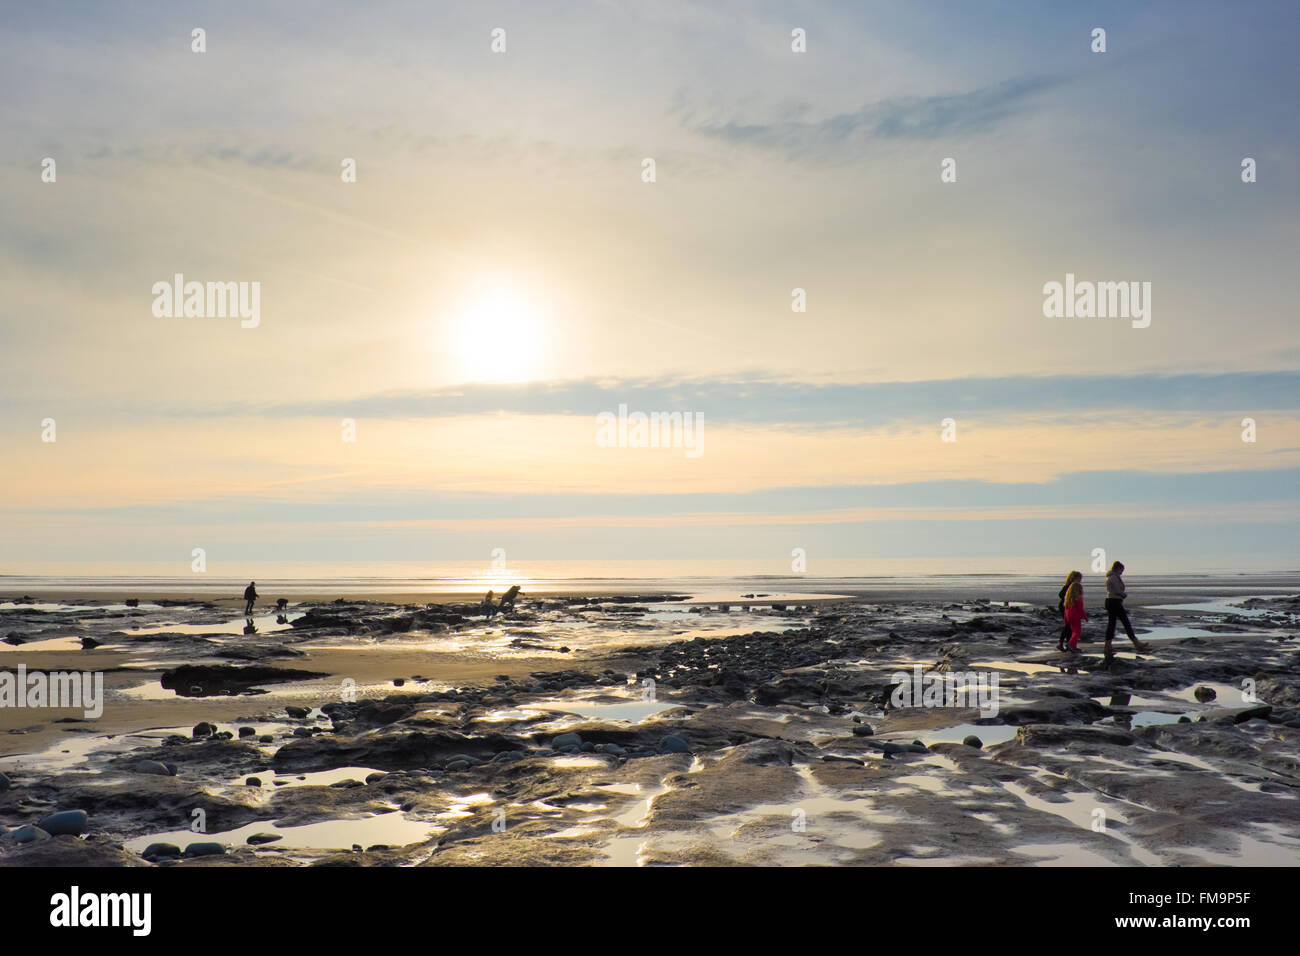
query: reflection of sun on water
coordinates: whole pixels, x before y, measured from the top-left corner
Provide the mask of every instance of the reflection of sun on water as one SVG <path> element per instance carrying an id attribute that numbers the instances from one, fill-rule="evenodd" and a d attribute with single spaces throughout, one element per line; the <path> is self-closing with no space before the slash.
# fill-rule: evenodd
<path id="1" fill-rule="evenodd" d="M 452 326 L 450 346 L 459 364 L 459 372 L 468 380 L 483 382 L 515 382 L 527 379 L 540 370 L 544 349 L 544 316 L 538 307 L 523 297 L 500 287 L 477 298 L 456 317 Z"/>

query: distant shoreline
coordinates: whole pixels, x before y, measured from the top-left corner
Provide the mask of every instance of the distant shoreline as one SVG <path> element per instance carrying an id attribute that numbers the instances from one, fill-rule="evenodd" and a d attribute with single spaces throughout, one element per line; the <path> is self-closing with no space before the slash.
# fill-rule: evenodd
<path id="1" fill-rule="evenodd" d="M 294 603 L 327 603 L 334 600 L 365 601 L 399 605 L 448 604 L 478 602 L 489 588 L 501 592 L 512 583 L 520 583 L 526 596 L 595 598 L 636 597 L 662 600 L 665 596 L 690 595 L 694 603 L 768 604 L 777 603 L 817 604 L 838 601 L 887 603 L 926 600 L 1055 603 L 1058 579 L 1043 575 L 960 575 L 914 578 L 768 578 L 700 580 L 544 580 L 533 583 L 508 577 L 471 586 L 459 582 L 450 590 L 422 589 L 405 580 L 388 586 L 372 581 L 260 581 L 258 607 L 266 611 L 280 597 Z M 67 584 L 27 586 L 0 578 L 0 607 L 22 596 L 49 603 L 120 602 L 129 599 L 212 603 L 222 607 L 242 607 L 242 581 L 215 580 L 199 588 L 187 582 L 150 579 L 134 584 L 115 579 L 102 585 L 89 584 L 83 579 Z M 1300 594 L 1300 573 L 1142 575 L 1129 572 L 1126 576 L 1132 607 L 1226 597 Z M 1085 595 L 1089 603 L 1101 604 L 1102 575 L 1084 574 Z"/>

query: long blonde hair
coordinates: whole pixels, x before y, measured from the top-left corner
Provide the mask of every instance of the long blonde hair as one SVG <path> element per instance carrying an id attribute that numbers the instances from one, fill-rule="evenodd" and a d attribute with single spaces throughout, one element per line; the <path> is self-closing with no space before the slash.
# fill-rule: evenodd
<path id="1" fill-rule="evenodd" d="M 1076 570 L 1068 573 L 1065 583 L 1065 587 L 1068 589 L 1070 585 L 1077 581 L 1081 581 L 1082 577 L 1081 572 Z"/>
<path id="2" fill-rule="evenodd" d="M 1082 602 L 1082 595 L 1081 574 L 1080 579 L 1073 581 L 1068 588 L 1064 600 L 1064 606 L 1070 607 L 1077 603 Z"/>

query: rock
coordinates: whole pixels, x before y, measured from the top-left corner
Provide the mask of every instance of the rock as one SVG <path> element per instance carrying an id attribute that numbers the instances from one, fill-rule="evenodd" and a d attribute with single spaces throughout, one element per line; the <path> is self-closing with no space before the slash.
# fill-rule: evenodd
<path id="1" fill-rule="evenodd" d="M 405 682 L 405 678 L 396 678 L 391 681 L 395 687 L 400 687 L 404 686 Z"/>
<path id="2" fill-rule="evenodd" d="M 667 735 L 660 740 L 658 746 L 659 753 L 689 753 L 690 749 L 687 743 L 680 737 L 673 735 Z"/>
<path id="3" fill-rule="evenodd" d="M 305 718 L 309 715 L 309 710 L 299 706 L 289 705 L 284 708 L 286 713 L 290 718 L 301 719 Z"/>
<path id="4" fill-rule="evenodd" d="M 6 839 L 11 840 L 16 844 L 23 845 L 50 839 L 51 835 L 46 831 L 36 826 L 30 825 L 24 825 L 6 834 Z"/>
<path id="5" fill-rule="evenodd" d="M 573 732 L 557 735 L 551 742 L 552 748 L 556 750 L 563 750 L 567 748 L 581 748 L 583 742 L 580 735 Z"/>
<path id="6" fill-rule="evenodd" d="M 241 738 L 251 737 L 256 735 L 256 730 L 254 727 L 246 726 L 242 726 L 238 728 L 238 736 Z"/>
<path id="7" fill-rule="evenodd" d="M 11 786 L 11 781 L 4 773 L 0 772 L 0 792 L 7 791 Z"/>
<path id="8" fill-rule="evenodd" d="M 1255 719 L 1267 719 L 1273 709 L 1270 705 L 1256 705 L 1247 707 L 1228 709 L 1215 713 L 1211 716 L 1211 720 L 1216 723 L 1231 723 L 1236 724 Z"/>
<path id="9" fill-rule="evenodd" d="M 254 776 L 250 776 L 245 781 L 245 785 L 251 787 L 256 787 L 260 788 L 262 786 L 262 782 L 260 778 Z"/>
<path id="10" fill-rule="evenodd" d="M 199 843 L 193 843 L 186 847 L 182 855 L 185 858 L 193 858 L 217 855 L 223 855 L 227 852 L 226 847 L 222 844 L 214 842 L 203 842 Z"/>
<path id="11" fill-rule="evenodd" d="M 257 833 L 249 836 L 245 842 L 249 845 L 262 845 L 278 841 L 282 839 L 282 835 L 270 833 Z"/>
<path id="12" fill-rule="evenodd" d="M 83 650 L 91 650 L 101 646 L 101 642 L 89 637 L 83 637 L 80 638 L 81 646 Z"/>
<path id="13" fill-rule="evenodd" d="M 37 825 L 40 829 L 53 836 L 66 834 L 71 835 L 81 835 L 88 831 L 88 816 L 84 810 L 67 810 L 53 813 L 40 820 Z"/>
<path id="14" fill-rule="evenodd" d="M 170 843 L 159 842 L 149 844 L 141 854 L 143 858 L 151 862 L 156 862 L 162 860 L 174 860 L 180 858 L 182 851 L 180 847 Z"/>
<path id="15" fill-rule="evenodd" d="M 1204 702 L 1208 702 L 1217 699 L 1217 694 L 1214 689 L 1206 686 L 1199 686 L 1194 689 L 1194 696 L 1197 701 Z"/>
<path id="16" fill-rule="evenodd" d="M 258 664 L 244 665 L 206 664 L 199 665 L 186 664 L 163 672 L 159 681 L 163 688 L 176 691 L 180 696 L 218 696 L 250 693 L 262 685 L 310 679 L 329 676 L 323 673 Z"/>
<path id="17" fill-rule="evenodd" d="M 1136 737 L 1131 733 L 1118 727 L 1092 726 L 1028 725 L 1019 727 L 1015 741 L 1019 745 L 1034 748 L 1075 743 L 1092 746 L 1099 744 L 1109 744 L 1119 746 L 1129 746 L 1135 743 Z"/>
<path id="18" fill-rule="evenodd" d="M 978 736 L 972 735 L 968 735 L 963 740 L 963 745 L 975 748 L 976 749 L 982 749 L 982 741 Z"/>
<path id="19" fill-rule="evenodd" d="M 138 761 L 135 767 L 135 772 L 145 774 L 164 776 L 172 776 L 173 774 L 166 765 L 158 761 L 147 759 Z"/>
<path id="20" fill-rule="evenodd" d="M 128 607 L 135 608 L 139 606 L 139 599 L 133 599 L 126 599 L 123 603 Z"/>
<path id="21" fill-rule="evenodd" d="M 209 737 L 215 734 L 217 730 L 216 726 L 207 722 L 201 722 L 193 727 L 192 734 L 193 738 L 198 738 Z"/>
<path id="22" fill-rule="evenodd" d="M 1002 709 L 1001 716 L 1006 724 L 1015 725 L 1038 724 L 1069 724 L 1090 723 L 1108 715 L 1108 709 L 1090 698 L 1049 697 L 1032 703 L 1013 705 Z"/>
<path id="23" fill-rule="evenodd" d="M 273 743 L 274 739 L 273 735 L 267 734 L 258 736 L 258 741 L 261 743 Z"/>
<path id="24" fill-rule="evenodd" d="M 292 731 L 292 736 L 300 738 L 309 737 L 313 737 L 313 732 L 311 728 L 303 727 L 297 727 Z"/>
<path id="25" fill-rule="evenodd" d="M 626 751 L 624 748 L 614 743 L 606 743 L 600 748 L 606 753 L 618 756 L 624 755 Z"/>
<path id="26" fill-rule="evenodd" d="M 852 728 L 852 734 L 855 736 L 874 736 L 874 730 L 869 724 L 859 723 Z"/>

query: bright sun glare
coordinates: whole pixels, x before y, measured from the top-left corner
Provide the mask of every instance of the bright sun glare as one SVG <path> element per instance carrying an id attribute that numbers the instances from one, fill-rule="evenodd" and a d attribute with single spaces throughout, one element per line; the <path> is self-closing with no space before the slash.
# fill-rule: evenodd
<path id="1" fill-rule="evenodd" d="M 524 380 L 539 369 L 544 345 L 543 328 L 544 318 L 540 310 L 526 299 L 508 290 L 497 288 L 472 301 L 455 320 L 452 336 L 452 346 L 461 373 L 467 380 L 487 382 L 510 382 Z"/>

